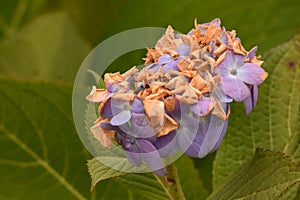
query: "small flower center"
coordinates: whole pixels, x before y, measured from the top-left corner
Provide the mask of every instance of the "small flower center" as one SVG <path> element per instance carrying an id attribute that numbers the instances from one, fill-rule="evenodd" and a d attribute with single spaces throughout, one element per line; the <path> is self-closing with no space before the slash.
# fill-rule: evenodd
<path id="1" fill-rule="evenodd" d="M 134 138 L 130 138 L 129 142 L 131 143 L 129 144 L 134 144 L 135 143 L 135 139 Z"/>
<path id="2" fill-rule="evenodd" d="M 233 69 L 229 72 L 233 75 L 237 75 L 237 70 L 235 69 Z"/>

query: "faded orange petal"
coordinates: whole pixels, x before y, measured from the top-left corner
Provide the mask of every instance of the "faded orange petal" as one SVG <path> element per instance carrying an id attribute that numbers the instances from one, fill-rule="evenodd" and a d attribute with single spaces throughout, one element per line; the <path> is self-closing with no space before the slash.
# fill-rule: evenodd
<path id="1" fill-rule="evenodd" d="M 148 65 L 148 64 L 157 63 L 160 56 L 161 56 L 165 53 L 161 50 L 154 49 L 148 48 L 147 47 L 147 52 L 146 56 L 148 57 L 142 59 L 145 60 L 145 64 Z"/>
<path id="2" fill-rule="evenodd" d="M 104 82 L 108 84 L 112 84 L 114 83 L 123 81 L 125 79 L 121 76 L 120 72 L 115 72 L 117 73 L 106 73 L 104 76 Z"/>
<path id="3" fill-rule="evenodd" d="M 225 44 L 221 44 L 221 46 L 217 48 L 214 52 L 214 55 L 217 56 L 220 54 L 224 53 L 227 49 L 227 46 Z"/>
<path id="4" fill-rule="evenodd" d="M 168 98 L 164 99 L 164 104 L 167 111 L 173 111 L 175 108 L 175 100 L 174 95 L 170 98 Z"/>
<path id="5" fill-rule="evenodd" d="M 132 76 L 139 71 L 136 67 L 137 66 L 133 66 L 133 67 L 121 75 L 122 77 L 126 79 L 127 78 L 131 77 Z"/>
<path id="6" fill-rule="evenodd" d="M 251 61 L 251 63 L 255 64 L 259 66 L 261 66 L 262 65 L 264 61 L 259 60 L 260 56 L 254 56 L 254 57 Z"/>
<path id="7" fill-rule="evenodd" d="M 242 55 L 245 55 L 243 56 L 247 55 L 247 52 L 242 45 L 238 40 L 235 40 L 233 43 L 233 49 L 234 53 Z"/>
<path id="8" fill-rule="evenodd" d="M 216 67 L 217 66 L 224 60 L 226 56 L 226 52 L 222 53 L 224 54 L 220 54 L 222 55 L 217 59 L 216 63 Z"/>
<path id="9" fill-rule="evenodd" d="M 109 122 L 109 119 L 101 120 L 103 119 L 99 118 L 94 122 L 94 124 L 90 129 L 94 136 L 102 146 L 106 148 L 110 148 L 112 147 L 112 143 L 113 139 L 115 136 L 115 131 L 113 130 L 109 130 L 103 129 L 100 127 L 100 123 L 105 122 Z"/>
<path id="10" fill-rule="evenodd" d="M 193 67 L 191 64 L 191 62 L 189 58 L 187 57 L 183 59 L 178 63 L 178 67 L 180 71 L 183 71 L 192 69 Z"/>
<path id="11" fill-rule="evenodd" d="M 207 82 L 198 74 L 197 75 L 193 77 L 190 83 L 191 86 L 201 91 L 203 88 L 207 86 Z"/>
<path id="12" fill-rule="evenodd" d="M 135 97 L 135 95 L 133 91 L 131 90 L 126 93 L 114 93 L 112 96 L 114 99 L 128 101 L 133 101 Z"/>
<path id="13" fill-rule="evenodd" d="M 175 40 L 174 31 L 172 27 L 172 26 L 169 25 L 164 35 L 158 40 L 156 44 L 155 49 L 176 49 L 176 47 L 172 41 Z"/>
<path id="14" fill-rule="evenodd" d="M 162 129 L 161 130 L 157 135 L 157 137 L 160 137 L 168 134 L 172 131 L 177 129 L 178 127 L 178 123 L 172 118 L 166 114 L 165 115 L 165 123 Z"/>
<path id="15" fill-rule="evenodd" d="M 224 120 L 226 120 L 228 117 L 228 115 L 226 114 L 219 101 L 216 101 L 215 105 L 214 103 L 214 108 L 212 112 L 213 115 L 215 115 L 220 118 Z"/>
<path id="16" fill-rule="evenodd" d="M 105 100 L 107 98 L 108 92 L 106 89 L 97 89 L 94 85 L 93 88 L 89 95 L 86 96 L 86 100 L 90 101 L 91 102 L 101 102 Z"/>
<path id="17" fill-rule="evenodd" d="M 154 129 L 156 133 L 160 132 L 165 122 L 165 118 L 164 115 L 165 113 L 164 108 L 164 104 L 162 101 L 156 100 L 151 100 L 145 99 L 143 102 L 145 111 L 150 120 L 152 128 Z"/>

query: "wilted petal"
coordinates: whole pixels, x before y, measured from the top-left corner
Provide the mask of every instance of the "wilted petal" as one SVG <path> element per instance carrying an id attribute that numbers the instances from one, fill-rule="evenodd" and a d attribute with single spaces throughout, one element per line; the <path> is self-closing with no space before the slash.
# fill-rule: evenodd
<path id="1" fill-rule="evenodd" d="M 98 119 L 95 123 L 90 129 L 94 136 L 99 142 L 102 146 L 107 148 L 111 148 L 112 144 L 112 141 L 115 135 L 115 131 L 113 130 L 108 130 L 104 129 L 99 125 L 103 122 L 105 122 L 105 120 L 102 120 Z"/>
<path id="2" fill-rule="evenodd" d="M 166 114 L 165 115 L 165 121 L 164 125 L 161 130 L 157 135 L 157 137 L 160 137 L 168 134 L 172 131 L 177 129 L 178 127 L 178 123 L 172 118 Z"/>
<path id="3" fill-rule="evenodd" d="M 94 85 L 92 89 L 92 90 L 89 95 L 86 96 L 86 99 L 91 102 L 103 102 L 107 97 L 108 99 L 109 94 L 107 90 L 105 89 L 97 89 Z"/>
<path id="4" fill-rule="evenodd" d="M 159 132 L 163 126 L 164 124 L 165 119 L 164 112 L 165 114 L 164 108 L 164 104 L 162 101 L 156 100 L 143 100 L 145 111 L 151 122 L 151 126 L 154 128 L 155 132 Z"/>
<path id="5" fill-rule="evenodd" d="M 253 85 L 258 85 L 262 83 L 265 79 L 267 77 L 268 73 L 266 72 L 260 67 L 254 64 L 250 63 L 246 63 L 240 67 L 237 74 L 238 78 L 245 82 L 246 83 Z"/>
<path id="6" fill-rule="evenodd" d="M 250 87 L 251 95 L 243 101 L 247 116 L 248 115 L 250 114 L 250 113 L 254 108 L 257 102 L 258 96 L 258 87 L 255 85 L 251 86 Z"/>
<path id="7" fill-rule="evenodd" d="M 227 95 L 234 99 L 235 101 L 240 102 L 244 100 L 251 95 L 248 87 L 240 80 L 236 78 L 234 78 L 222 77 L 223 88 L 226 95 Z"/>
<path id="8" fill-rule="evenodd" d="M 113 117 L 110 122 L 112 124 L 110 125 L 117 126 L 122 125 L 129 121 L 131 118 L 131 112 L 128 110 L 124 110 Z"/>
<path id="9" fill-rule="evenodd" d="M 159 153 L 155 147 L 150 141 L 143 139 L 138 139 L 137 141 L 139 148 L 140 146 L 141 155 L 146 164 L 148 165 L 150 169 L 156 173 L 161 176 L 165 176 L 166 174 L 166 172 L 164 168 L 164 164 L 161 158 Z"/>

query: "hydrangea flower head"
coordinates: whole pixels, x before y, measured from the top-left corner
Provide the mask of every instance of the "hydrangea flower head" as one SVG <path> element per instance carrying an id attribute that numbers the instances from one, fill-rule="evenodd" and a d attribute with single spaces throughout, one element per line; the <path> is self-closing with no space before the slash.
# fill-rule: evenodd
<path id="1" fill-rule="evenodd" d="M 91 130 L 95 137 L 103 147 L 110 148 L 114 142 L 120 145 L 125 152 L 128 160 L 136 166 L 140 166 L 142 162 L 146 163 L 152 171 L 162 176 L 166 175 L 163 159 L 179 150 L 192 157 L 201 158 L 218 149 L 226 132 L 230 113 L 230 102 L 235 101 L 244 103 L 247 115 L 251 112 L 257 102 L 258 90 L 257 86 L 263 82 L 268 74 L 261 68 L 262 62 L 256 54 L 257 46 L 248 52 L 243 47 L 240 39 L 236 37 L 236 31 L 226 31 L 225 27 L 221 27 L 221 19 L 215 19 L 210 22 L 202 24 L 195 23 L 195 27 L 187 34 L 176 34 L 170 25 L 165 33 L 157 42 L 155 48 L 148 50 L 145 60 L 145 66 L 140 70 L 134 67 L 122 74 L 118 72 L 105 74 L 104 79 L 107 89 L 98 89 L 94 87 L 86 99 L 92 102 L 101 102 L 98 110 L 99 116 Z"/>

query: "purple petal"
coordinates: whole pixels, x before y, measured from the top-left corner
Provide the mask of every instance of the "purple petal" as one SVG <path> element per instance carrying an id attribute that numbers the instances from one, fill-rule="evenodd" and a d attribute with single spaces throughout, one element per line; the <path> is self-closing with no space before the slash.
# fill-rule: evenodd
<path id="1" fill-rule="evenodd" d="M 199 116 L 203 116 L 207 115 L 210 111 L 212 107 L 213 102 L 211 98 L 206 98 L 204 97 L 200 99 L 197 104 L 194 104 L 190 106 L 191 109 L 193 113 L 194 113 Z"/>
<path id="2" fill-rule="evenodd" d="M 115 98 L 111 98 L 111 102 L 110 104 L 113 115 L 115 115 L 125 110 L 129 110 L 130 106 L 129 101 L 114 99 Z"/>
<path id="3" fill-rule="evenodd" d="M 222 77 L 221 77 L 223 84 L 222 86 L 226 95 L 227 95 L 234 99 L 235 101 L 240 102 L 244 100 L 248 97 L 250 96 L 250 91 L 248 87 L 240 80 L 236 78 Z"/>
<path id="4" fill-rule="evenodd" d="M 179 71 L 178 64 L 178 63 L 184 58 L 180 57 L 175 60 L 168 63 L 163 66 L 163 71 L 165 74 L 168 70 L 172 70 Z"/>
<path id="5" fill-rule="evenodd" d="M 141 138 L 148 138 L 153 136 L 157 134 L 155 133 L 154 129 L 150 126 L 150 122 L 148 118 L 145 114 L 132 114 L 131 122 L 132 128 L 132 132 L 131 134 L 136 137 Z"/>
<path id="6" fill-rule="evenodd" d="M 184 56 L 188 56 L 190 53 L 190 46 L 186 44 L 181 44 L 177 46 L 176 51 L 177 51 L 179 55 Z"/>
<path id="7" fill-rule="evenodd" d="M 223 129 L 218 141 L 217 142 L 213 148 L 210 153 L 211 153 L 218 149 L 222 141 L 224 136 L 226 133 L 228 125 L 228 121 L 229 119 L 230 118 L 226 119 L 224 124 Z M 227 114 L 230 108 L 230 104 L 228 103 L 224 104 L 222 104 L 223 109 L 227 111 L 226 112 Z"/>
<path id="8" fill-rule="evenodd" d="M 262 76 L 265 72 L 262 68 L 257 65 L 250 63 L 245 63 L 245 64 L 241 66 L 238 70 L 238 75 L 237 73 L 238 78 L 245 82 L 246 83 L 253 85 L 257 85 L 261 84 L 264 80 L 263 78 L 262 80 Z"/>
<path id="9" fill-rule="evenodd" d="M 198 128 L 200 125 L 198 119 L 191 117 L 186 114 L 181 118 L 180 125 L 180 126 L 177 132 L 177 138 L 178 136 L 177 142 L 180 149 L 185 152 L 190 146 L 195 138 L 197 134 Z"/>
<path id="10" fill-rule="evenodd" d="M 238 54 L 234 54 L 233 52 L 229 50 L 230 51 L 226 51 L 226 55 L 224 60 L 217 66 L 216 71 L 222 76 L 228 76 L 230 74 L 230 70 L 233 69 L 237 69 L 244 64 L 245 58 L 244 56 Z"/>
<path id="11" fill-rule="evenodd" d="M 156 73 L 160 67 L 160 65 L 158 64 L 153 63 L 149 65 L 144 68 L 152 72 Z"/>
<path id="12" fill-rule="evenodd" d="M 134 138 L 130 138 L 122 137 L 122 143 L 121 141 L 122 146 L 125 151 L 126 156 L 129 161 L 134 164 L 134 165 L 139 167 L 141 165 L 142 161 L 139 148 L 138 147 L 135 139 Z"/>
<path id="13" fill-rule="evenodd" d="M 189 147 L 184 153 L 191 157 L 198 157 L 199 152 L 203 143 L 205 137 L 209 126 L 210 118 L 211 117 L 205 117 L 204 120 L 199 121 L 199 125 L 197 133 L 193 141 Z"/>
<path id="14" fill-rule="evenodd" d="M 251 86 L 250 87 L 251 95 L 243 101 L 247 116 L 248 115 L 249 115 L 252 110 L 253 110 L 256 105 L 258 97 L 258 87 L 255 85 Z"/>
<path id="15" fill-rule="evenodd" d="M 131 111 L 134 113 L 144 113 L 144 108 L 143 103 L 138 99 L 136 98 L 132 101 L 131 106 Z"/>
<path id="16" fill-rule="evenodd" d="M 113 117 L 110 122 L 112 124 L 110 125 L 117 126 L 122 125 L 129 121 L 131 118 L 131 112 L 128 110 L 124 110 Z"/>
<path id="17" fill-rule="evenodd" d="M 103 108 L 102 112 L 101 113 L 99 109 L 98 111 L 99 115 L 100 115 L 104 118 L 109 118 L 110 120 L 113 116 L 111 105 L 111 101 L 113 100 L 109 99 L 106 103 L 104 107 Z"/>
<path id="18" fill-rule="evenodd" d="M 117 128 L 113 126 L 112 126 L 110 122 L 102 122 L 101 124 L 100 122 L 100 127 L 107 130 L 114 130 Z"/>
<path id="19" fill-rule="evenodd" d="M 223 130 L 225 126 L 227 120 L 224 121 L 224 120 L 214 115 L 211 115 L 211 117 L 208 129 L 206 133 L 204 133 L 205 135 L 204 139 L 203 137 L 203 142 L 200 149 L 198 153 L 198 157 L 201 158 L 205 156 L 213 150 L 215 146 L 223 135 Z"/>
<path id="20" fill-rule="evenodd" d="M 158 65 L 160 65 L 168 63 L 174 60 L 171 55 L 167 54 L 165 54 L 161 56 L 158 60 Z"/>
<path id="21" fill-rule="evenodd" d="M 166 175 L 166 171 L 164 169 L 164 164 L 159 154 L 159 153 L 155 147 L 150 141 L 143 139 L 138 139 L 137 142 L 139 146 L 141 151 L 141 155 L 146 164 L 148 165 L 151 170 L 158 174 L 162 176 L 164 176 Z"/>
<path id="22" fill-rule="evenodd" d="M 160 156 L 162 157 L 166 157 L 166 156 L 174 154 L 177 150 L 177 144 L 176 131 L 173 131 L 168 134 L 161 137 L 157 138 L 156 142 L 154 143 L 153 144 L 159 152 Z"/>
<path id="23" fill-rule="evenodd" d="M 258 47 L 257 46 L 253 47 L 248 53 L 247 56 L 250 60 L 253 59 L 256 54 L 257 50 Z"/>

